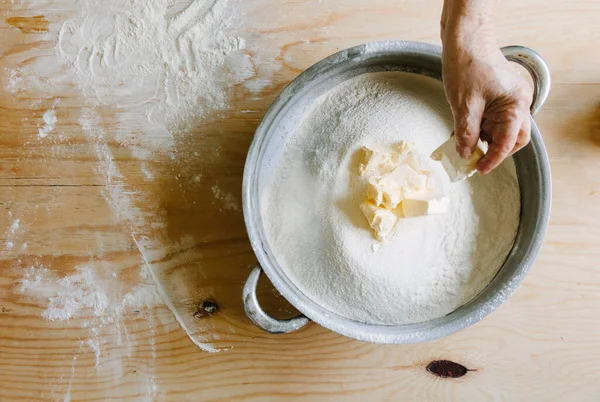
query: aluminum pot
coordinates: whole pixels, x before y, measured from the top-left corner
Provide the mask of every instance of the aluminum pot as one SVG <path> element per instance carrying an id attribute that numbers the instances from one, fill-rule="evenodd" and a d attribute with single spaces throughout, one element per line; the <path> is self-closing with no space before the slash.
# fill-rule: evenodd
<path id="1" fill-rule="evenodd" d="M 286 333 L 299 329 L 312 320 L 333 331 L 355 339 L 377 343 L 398 344 L 422 342 L 449 335 L 476 323 L 494 310 L 513 293 L 532 265 L 540 249 L 548 224 L 551 201 L 551 181 L 548 157 L 539 131 L 532 117 L 531 143 L 514 156 L 520 188 L 521 202 L 520 222 L 514 245 L 504 264 L 486 288 L 470 301 L 446 316 L 419 323 L 404 325 L 377 325 L 360 322 L 341 316 L 316 303 L 300 291 L 288 278 L 276 259 L 267 240 L 261 214 L 261 195 L 276 155 L 283 149 L 287 136 L 291 135 L 314 100 L 338 84 L 364 73 L 383 71 L 401 71 L 430 76 L 441 80 L 441 47 L 429 44 L 405 41 L 393 41 L 360 45 L 339 52 L 315 64 L 290 83 L 275 100 L 265 115 L 257 130 L 246 160 L 243 182 L 243 211 L 249 238 L 260 265 L 253 269 L 243 289 L 243 300 L 247 316 L 260 328 L 271 333 Z M 543 58 L 533 50 L 518 45 L 501 49 L 506 58 L 523 66 L 532 76 L 534 83 L 534 100 L 530 110 L 533 117 L 540 110 L 548 96 L 550 87 L 550 72 Z M 276 288 L 303 315 L 285 320 L 273 319 L 263 311 L 256 297 L 257 284 L 263 270 Z"/>

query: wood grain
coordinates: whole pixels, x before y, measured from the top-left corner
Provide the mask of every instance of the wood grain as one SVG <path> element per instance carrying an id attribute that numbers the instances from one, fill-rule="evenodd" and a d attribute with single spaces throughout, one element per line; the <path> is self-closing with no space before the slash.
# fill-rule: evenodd
<path id="1" fill-rule="evenodd" d="M 497 23 L 501 44 L 526 44 L 544 55 L 552 67 L 554 86 L 549 100 L 537 119 L 551 158 L 554 194 L 551 223 L 542 252 L 533 269 L 515 295 L 497 311 L 476 326 L 441 340 L 417 345 L 373 345 L 351 340 L 312 324 L 293 334 L 274 336 L 259 331 L 245 317 L 241 301 L 242 286 L 255 260 L 247 240 L 240 210 L 241 178 L 246 152 L 262 114 L 283 86 L 314 62 L 338 50 L 369 41 L 400 38 L 438 43 L 440 0 L 364 1 L 257 0 L 243 4 L 250 47 L 264 53 L 255 67 L 254 79 L 268 79 L 268 84 L 259 94 L 238 86 L 231 92 L 230 109 L 207 118 L 175 145 L 176 160 L 162 154 L 147 162 L 156 179 L 148 183 L 133 152 L 116 141 L 116 110 L 109 105 L 98 109 L 99 125 L 128 189 L 135 190 L 134 203 L 147 219 L 139 228 L 109 205 L 103 163 L 77 120 L 87 102 L 60 64 L 48 68 L 40 78 L 34 70 L 36 63 L 53 61 L 56 27 L 77 13 L 73 3 L 62 1 L 1 2 L 0 77 L 5 87 L 16 70 L 18 87 L 0 93 L 0 246 L 11 240 L 15 247 L 0 251 L 0 400 L 130 400 L 391 400 L 598 400 L 600 380 L 596 364 L 600 356 L 600 274 L 600 82 L 600 55 L 593 50 L 600 39 L 599 2 L 540 0 L 503 2 Z M 99 357 L 84 343 L 92 336 L 82 323 L 97 319 L 91 314 L 66 321 L 49 322 L 40 316 L 46 305 L 17 291 L 24 269 L 34 264 L 47 266 L 64 276 L 91 259 L 110 265 L 129 286 L 147 261 L 158 270 L 173 297 L 186 292 L 181 308 L 191 310 L 186 319 L 196 323 L 195 336 L 225 351 L 209 354 L 196 348 L 165 306 L 142 312 L 127 310 L 118 324 L 127 341 L 116 342 L 114 326 L 101 327 L 95 338 L 104 347 Z M 432 360 L 450 360 L 471 369 L 461 378 L 438 378 L 425 370 Z M 260 296 L 272 314 L 291 315 L 294 310 L 264 280 Z M 42 141 L 36 135 L 43 115 L 58 100 L 56 134 Z M 134 240 L 141 235 L 157 239 L 170 253 L 143 253 Z M 216 313 L 194 318 L 193 307 L 211 299 L 220 307 Z M 227 207 L 212 193 L 215 186 L 234 201 Z M 8 238 L 8 228 L 18 216 L 21 228 Z M 143 136 L 142 129 L 131 122 L 129 130 Z M 44 19 L 49 21 L 48 32 L 44 32 Z M 165 226 L 151 227 L 160 220 Z"/>
<path id="2" fill-rule="evenodd" d="M 48 31 L 49 23 L 47 19 L 42 15 L 36 15 L 38 16 L 26 17 L 9 17 L 5 19 L 6 23 L 19 29 L 21 32 L 26 34 L 31 33 L 40 33 Z"/>

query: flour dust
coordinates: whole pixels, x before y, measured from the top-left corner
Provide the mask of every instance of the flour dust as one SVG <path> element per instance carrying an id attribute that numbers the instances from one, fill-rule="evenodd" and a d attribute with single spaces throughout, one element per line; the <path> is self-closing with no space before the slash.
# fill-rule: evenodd
<path id="1" fill-rule="evenodd" d="M 164 212 L 150 193 L 132 179 L 136 177 L 148 188 L 164 180 L 166 163 L 188 164 L 187 156 L 178 153 L 178 145 L 186 142 L 190 135 L 202 135 L 203 118 L 228 110 L 233 88 L 241 85 L 251 92 L 259 91 L 270 83 L 270 78 L 281 66 L 272 60 L 277 55 L 278 47 L 260 52 L 251 41 L 257 34 L 244 31 L 245 10 L 252 4 L 237 0 L 74 0 L 70 13 L 58 12 L 50 0 L 31 1 L 23 0 L 17 4 L 44 15 L 51 21 L 49 32 L 37 37 L 53 44 L 43 57 L 12 58 L 14 65 L 7 70 L 3 84 L 7 92 L 24 103 L 36 95 L 30 106 L 40 110 L 32 139 L 24 144 L 49 146 L 51 158 L 68 158 L 76 149 L 77 135 L 82 135 L 96 160 L 93 165 L 104 186 L 99 189 L 122 225 L 128 230 L 157 284 L 157 290 L 188 334 L 194 332 L 189 326 L 198 324 L 179 313 L 161 284 L 160 267 L 155 263 L 165 256 L 175 254 L 183 239 L 165 241 L 161 231 L 166 226 Z M 83 311 L 101 312 L 116 317 L 122 309 L 110 302 L 112 294 L 95 292 L 88 284 L 91 279 L 105 278 L 99 263 L 81 267 L 69 277 L 58 277 L 52 266 L 27 271 L 20 286 L 25 295 L 36 296 L 47 305 L 42 317 L 51 320 L 72 320 Z M 239 200 L 217 182 L 207 194 L 226 211 L 240 214 Z M 15 255 L 26 250 L 27 245 L 17 243 L 26 225 L 20 229 L 8 232 L 4 248 Z M 194 327 L 196 332 L 207 336 L 192 336 L 192 340 L 203 350 L 215 352 L 209 328 Z M 106 347 L 102 340 L 90 332 L 90 338 L 81 345 L 102 357 Z M 66 120 L 79 126 L 66 134 L 61 128 Z M 191 183 L 200 183 L 202 171 L 194 173 Z M 121 328 L 120 320 L 116 319 L 105 325 Z M 73 84 L 82 97 L 81 104 L 73 92 Z M 195 152 L 193 157 L 199 159 L 206 157 Z M 257 77 L 257 65 L 261 71 Z"/>
<path id="2" fill-rule="evenodd" d="M 18 269 L 23 276 L 15 290 L 27 300 L 37 301 L 44 300 L 41 316 L 47 320 L 61 322 L 66 326 L 76 325 L 88 332 L 87 337 L 80 339 L 79 343 L 81 351 L 90 351 L 94 353 L 96 369 L 99 373 L 122 370 L 121 353 L 110 348 L 113 344 L 126 347 L 130 355 L 136 344 L 131 342 L 125 318 L 140 317 L 152 323 L 155 308 L 164 305 L 153 281 L 145 268 L 140 269 L 137 278 L 126 280 L 120 277 L 124 272 L 116 273 L 110 263 L 90 259 L 88 263 L 77 266 L 73 272 L 67 275 L 61 276 L 51 269 L 41 264 L 36 264 Z"/>

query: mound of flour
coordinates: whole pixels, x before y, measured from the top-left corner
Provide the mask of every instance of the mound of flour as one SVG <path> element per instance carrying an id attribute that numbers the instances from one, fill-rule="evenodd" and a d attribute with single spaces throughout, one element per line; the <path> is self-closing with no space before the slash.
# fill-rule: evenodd
<path id="1" fill-rule="evenodd" d="M 470 300 L 486 286 L 504 262 L 513 244 L 519 223 L 520 197 L 513 161 L 509 160 L 489 175 L 451 184 L 439 164 L 424 157 L 423 161 L 442 192 L 451 198 L 447 214 L 401 220 L 394 236 L 376 252 L 372 251 L 373 240 L 367 223 L 358 206 L 364 197 L 364 189 L 358 183 L 356 174 L 360 147 L 386 147 L 401 140 L 413 142 L 417 151 L 425 157 L 448 138 L 452 129 L 452 117 L 440 82 L 430 78 L 399 72 L 385 72 L 361 75 L 336 87 L 315 102 L 294 134 L 289 138 L 283 153 L 278 161 L 263 195 L 261 209 L 271 247 L 278 261 L 293 283 L 311 299 L 337 314 L 366 323 L 385 324 L 415 323 L 443 316 Z"/>

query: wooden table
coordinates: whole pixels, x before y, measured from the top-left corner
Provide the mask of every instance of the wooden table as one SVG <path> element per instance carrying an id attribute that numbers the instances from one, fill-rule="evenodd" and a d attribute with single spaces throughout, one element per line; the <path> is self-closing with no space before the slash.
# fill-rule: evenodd
<path id="1" fill-rule="evenodd" d="M 599 400 L 600 384 L 597 363 L 600 358 L 600 77 L 600 24 L 600 1 L 504 0 L 497 21 L 500 44 L 523 44 L 539 51 L 551 65 L 554 83 L 550 99 L 537 119 L 551 158 L 554 196 L 551 222 L 543 250 L 530 274 L 510 300 L 479 324 L 447 338 L 421 345 L 381 346 L 349 340 L 313 323 L 291 335 L 268 335 L 250 324 L 242 309 L 241 288 L 255 260 L 246 236 L 240 207 L 242 166 L 254 131 L 269 104 L 286 83 L 316 61 L 340 49 L 373 40 L 406 39 L 438 43 L 440 0 L 244 1 L 246 39 L 270 62 L 256 65 L 255 76 L 268 77 L 269 83 L 257 93 L 238 85 L 231 94 L 230 109 L 205 119 L 196 128 L 199 134 L 174 145 L 175 159 L 159 153 L 146 163 L 154 178 L 149 182 L 141 172 L 139 158 L 115 139 L 117 131 L 125 129 L 136 135 L 136 127 L 117 126 L 112 105 L 96 107 L 96 127 L 104 133 L 100 152 L 78 121 L 86 101 L 58 64 L 52 69 L 53 90 L 40 90 L 33 67 L 37 62 L 56 63 L 53 53 L 58 27 L 78 9 L 69 1 L 3 1 L 0 5 L 0 64 L 4 89 L 0 94 L 0 322 L 0 400 L 177 400 L 366 400 Z M 57 278 L 68 277 L 87 263 L 114 273 L 115 286 L 124 292 L 140 282 L 153 283 L 142 274 L 152 267 L 195 340 L 221 350 L 217 353 L 204 352 L 190 340 L 165 304 L 142 309 L 126 308 L 116 321 L 106 322 L 87 308 L 68 320 L 51 321 L 42 317 L 53 291 L 40 298 L 21 290 L 27 269 L 45 267 Z M 463 378 L 438 378 L 424 370 L 429 361 L 447 359 L 471 369 Z M 260 296 L 270 312 L 283 316 L 294 313 L 266 282 Z M 54 106 L 58 120 L 53 134 L 43 141 L 37 136 L 44 112 Z M 121 175 L 116 183 L 107 181 L 106 163 L 101 151 L 109 151 Z M 32 85 L 9 88 L 17 68 Z M 133 206 L 114 205 L 116 190 L 126 191 Z M 212 158 L 198 158 L 190 149 L 204 155 L 211 151 Z"/>

